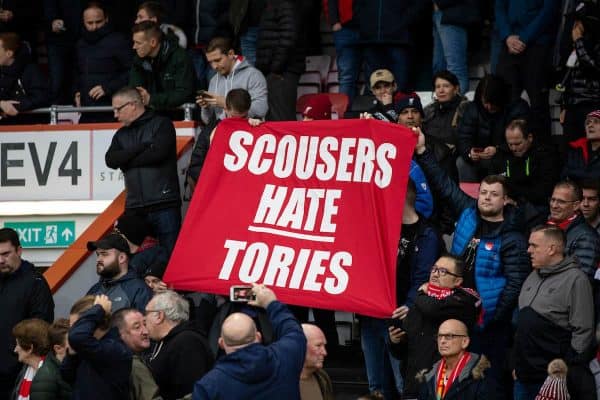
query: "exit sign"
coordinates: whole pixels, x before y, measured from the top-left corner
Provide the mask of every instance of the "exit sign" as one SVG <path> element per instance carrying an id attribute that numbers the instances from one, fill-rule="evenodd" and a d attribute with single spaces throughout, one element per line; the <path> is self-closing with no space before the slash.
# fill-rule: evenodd
<path id="1" fill-rule="evenodd" d="M 75 240 L 75 221 L 41 221 L 31 222 L 33 221 L 21 222 L 14 221 L 12 222 L 5 222 L 4 227 L 13 228 L 18 234 L 22 247 L 27 248 L 66 248 Z"/>

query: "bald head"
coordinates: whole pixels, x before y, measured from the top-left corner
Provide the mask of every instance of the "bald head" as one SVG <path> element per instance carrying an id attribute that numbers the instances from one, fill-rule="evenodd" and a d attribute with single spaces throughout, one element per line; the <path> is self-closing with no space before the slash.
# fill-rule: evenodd
<path id="1" fill-rule="evenodd" d="M 233 313 L 224 320 L 221 331 L 221 336 L 219 339 L 219 343 L 226 352 L 228 354 L 238 349 L 253 343 L 260 342 L 260 334 L 257 330 L 254 321 L 247 315 L 243 313 Z"/>
<path id="2" fill-rule="evenodd" d="M 326 346 L 327 342 L 324 334 L 318 326 L 311 324 L 302 324 L 303 331 L 307 340 L 306 355 L 301 378 L 306 379 L 317 370 L 323 368 L 323 364 L 326 356 L 327 356 Z"/>
<path id="3" fill-rule="evenodd" d="M 438 329 L 437 341 L 439 354 L 446 359 L 456 357 L 463 353 L 467 348 L 470 342 L 468 335 L 468 327 L 462 322 L 455 319 L 450 319 L 443 322 Z"/>
<path id="4" fill-rule="evenodd" d="M 462 321 L 455 319 L 450 319 L 445 321 L 440 325 L 439 332 L 449 331 L 455 333 L 455 334 L 468 335 L 468 329 L 466 325 Z"/>

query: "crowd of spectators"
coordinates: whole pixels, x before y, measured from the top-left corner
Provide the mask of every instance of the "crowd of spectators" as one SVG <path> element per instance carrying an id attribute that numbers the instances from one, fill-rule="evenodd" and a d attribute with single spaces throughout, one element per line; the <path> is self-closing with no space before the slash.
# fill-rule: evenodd
<path id="1" fill-rule="evenodd" d="M 95 255 L 98 280 L 72 307 L 68 319 L 54 319 L 54 304 L 46 280 L 23 258 L 17 233 L 8 228 L 0 229 L 0 399 L 235 399 L 250 398 L 333 399 L 336 391 L 323 367 L 328 347 L 334 356 L 340 345 L 333 311 L 313 309 L 316 324 L 307 324 L 308 308 L 284 306 L 270 289 L 254 283 L 254 299 L 243 305 L 212 294 L 169 291 L 162 279 L 182 223 L 174 123 L 177 106 L 196 102 L 201 126 L 185 181 L 193 189 L 201 184 L 200 171 L 219 122 L 226 118 L 244 119 L 254 126 L 266 121 L 296 120 L 297 89 L 307 55 L 313 51 L 312 30 L 322 11 L 333 33 L 340 88 L 351 104 L 362 94 L 372 100 L 359 116 L 402 125 L 419 137 L 411 163 L 396 265 L 396 308 L 387 320 L 359 315 L 361 343 L 370 394 L 361 398 L 478 399 L 547 399 L 550 385 L 576 399 L 597 399 L 600 324 L 600 8 L 594 1 L 556 0 L 432 0 L 267 0 L 118 2 L 114 1 L 42 0 L 43 15 L 31 15 L 37 1 L 3 1 L 0 13 L 0 104 L 2 125 L 40 122 L 40 116 L 22 112 L 51 104 L 112 107 L 111 113 L 83 113 L 80 122 L 120 121 L 105 157 L 107 167 L 123 171 L 127 193 L 124 215 L 116 222 L 114 232 L 87 246 Z M 415 90 L 417 39 L 423 18 L 430 18 L 433 41 L 431 90 L 435 100 L 425 107 Z M 475 32 L 486 22 L 491 26 L 491 72 L 478 81 L 471 102 L 465 95 L 469 88 L 468 48 Z M 302 113 L 304 121 L 331 118 L 332 104 L 327 93 L 311 97 Z M 552 136 L 549 91 L 560 91 L 562 135 Z M 37 62 L 37 37 L 30 32 L 35 20 L 44 30 L 48 79 Z M 474 197 L 463 191 L 471 182 L 479 186 Z M 366 90 L 357 93 L 364 66 Z"/>

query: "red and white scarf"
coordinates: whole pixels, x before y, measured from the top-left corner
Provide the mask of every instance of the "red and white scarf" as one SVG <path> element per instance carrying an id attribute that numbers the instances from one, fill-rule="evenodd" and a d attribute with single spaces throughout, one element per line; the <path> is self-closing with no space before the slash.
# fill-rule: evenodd
<path id="1" fill-rule="evenodd" d="M 31 385 L 34 378 L 36 374 L 39 369 L 43 364 L 45 356 L 44 358 L 43 356 L 38 365 L 37 370 L 30 366 L 28 366 L 25 373 L 20 385 L 17 400 L 29 400 L 30 396 Z"/>
<path id="2" fill-rule="evenodd" d="M 566 231 L 566 230 L 573 221 L 577 218 L 579 214 L 576 212 L 570 217 L 562 221 L 552 220 L 554 219 L 549 219 L 547 222 L 548 225 L 551 225 L 558 226 L 561 230 Z"/>
<path id="3" fill-rule="evenodd" d="M 446 372 L 446 362 L 444 358 L 442 358 L 438 367 L 436 374 L 436 400 L 440 400 L 444 399 L 449 390 L 453 383 L 458 377 L 468 362 L 470 360 L 471 356 L 469 352 L 464 352 L 463 354 L 448 377 L 447 382 L 445 378 Z"/>
<path id="4" fill-rule="evenodd" d="M 427 295 L 431 297 L 433 297 L 439 300 L 441 300 L 449 296 L 454 292 L 454 288 L 446 288 L 435 285 L 431 284 L 433 283 L 428 283 L 427 288 Z"/>

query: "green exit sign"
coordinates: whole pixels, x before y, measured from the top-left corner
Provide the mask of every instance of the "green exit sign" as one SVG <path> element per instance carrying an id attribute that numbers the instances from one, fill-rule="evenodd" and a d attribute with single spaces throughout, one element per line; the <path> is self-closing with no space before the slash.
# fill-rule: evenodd
<path id="1" fill-rule="evenodd" d="M 18 234 L 22 247 L 27 248 L 64 248 L 69 246 L 75 240 L 75 221 L 33 221 L 22 222 L 14 221 L 12 222 L 5 222 L 4 227 L 13 228 Z"/>

